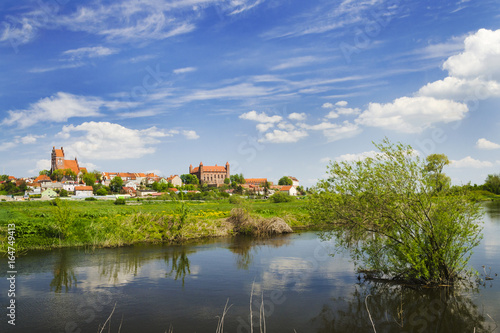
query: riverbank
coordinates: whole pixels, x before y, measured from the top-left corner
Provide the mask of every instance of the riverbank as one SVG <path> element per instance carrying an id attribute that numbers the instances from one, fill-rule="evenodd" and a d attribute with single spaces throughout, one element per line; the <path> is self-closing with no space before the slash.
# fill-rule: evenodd
<path id="1" fill-rule="evenodd" d="M 18 252 L 37 249 L 47 249 L 76 246 L 101 247 L 110 247 L 144 243 L 179 242 L 200 238 L 229 236 L 235 234 L 234 226 L 227 221 L 233 208 L 243 208 L 258 220 L 265 219 L 279 218 L 295 229 L 304 229 L 310 225 L 305 200 L 296 200 L 292 202 L 274 203 L 264 200 L 245 200 L 238 205 L 232 204 L 227 200 L 191 202 L 147 200 L 139 201 L 129 200 L 123 205 L 117 205 L 112 201 L 69 201 L 59 200 L 40 202 L 0 202 L 0 240 L 2 252 L 6 252 L 8 244 L 8 224 L 15 224 L 15 245 Z"/>

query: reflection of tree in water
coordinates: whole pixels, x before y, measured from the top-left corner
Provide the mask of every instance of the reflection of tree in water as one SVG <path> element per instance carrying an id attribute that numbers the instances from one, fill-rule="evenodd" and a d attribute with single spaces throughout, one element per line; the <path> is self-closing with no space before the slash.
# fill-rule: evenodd
<path id="1" fill-rule="evenodd" d="M 174 276 L 175 281 L 182 277 L 182 284 L 184 287 L 185 279 L 186 275 L 191 273 L 190 270 L 190 262 L 187 253 L 186 248 L 183 246 L 179 247 L 174 247 L 170 255 L 165 256 L 165 262 L 171 266 L 171 270 L 165 275 L 168 277 Z M 191 251 L 192 254 L 194 251 Z"/>
<path id="2" fill-rule="evenodd" d="M 51 290 L 52 292 L 53 288 L 56 293 L 61 293 L 63 285 L 66 293 L 74 285 L 76 288 L 77 284 L 77 280 L 70 260 L 65 250 L 61 250 L 59 253 L 59 257 L 55 264 L 53 272 L 54 276 L 50 284 Z"/>
<path id="3" fill-rule="evenodd" d="M 110 283 L 116 284 L 120 282 L 120 275 L 132 274 L 136 276 L 140 267 L 148 262 L 158 260 L 164 260 L 168 265 L 166 277 L 172 277 L 176 280 L 181 278 L 184 286 L 185 275 L 190 274 L 190 263 L 188 255 L 197 251 L 184 246 L 167 246 L 159 248 L 144 247 L 140 246 L 136 246 L 131 248 L 115 249 L 110 252 L 100 257 L 98 266 L 101 277 L 106 277 Z"/>
<path id="4" fill-rule="evenodd" d="M 237 268 L 247 270 L 249 266 L 253 261 L 253 256 L 252 249 L 256 248 L 260 248 L 262 246 L 266 246 L 278 248 L 279 247 L 290 244 L 291 241 L 287 234 L 280 236 L 269 238 L 257 238 L 246 236 L 238 236 L 233 238 L 231 245 L 230 243 L 229 249 L 232 253 L 236 254 L 236 260 Z"/>
<path id="5" fill-rule="evenodd" d="M 491 202 L 484 202 L 485 210 L 491 220 L 495 222 L 500 222 L 500 201 L 493 201 Z"/>
<path id="6" fill-rule="evenodd" d="M 351 297 L 332 299 L 333 303 L 324 305 L 319 315 L 311 320 L 312 327 L 318 332 L 367 332 L 374 331 L 366 308 L 365 299 L 367 304 L 377 332 L 493 332 L 496 328 L 495 322 L 478 308 L 471 300 L 470 295 L 462 296 L 456 291 L 444 288 L 428 289 L 415 289 L 383 283 L 357 285 Z"/>

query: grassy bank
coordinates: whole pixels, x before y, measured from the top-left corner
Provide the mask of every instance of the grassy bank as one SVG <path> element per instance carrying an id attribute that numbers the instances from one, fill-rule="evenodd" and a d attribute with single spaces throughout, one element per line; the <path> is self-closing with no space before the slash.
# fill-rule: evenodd
<path id="1" fill-rule="evenodd" d="M 309 221 L 306 206 L 306 200 L 295 200 L 291 202 L 279 203 L 257 200 L 247 200 L 238 205 L 231 204 L 226 200 L 199 202 L 145 201 L 130 201 L 123 205 L 115 205 L 113 201 L 60 201 L 56 204 L 52 201 L 20 202 L 0 202 L 0 239 L 2 251 L 7 249 L 7 224 L 16 224 L 16 247 L 18 251 L 33 249 L 45 249 L 72 246 L 118 246 L 144 242 L 175 242 L 198 238 L 226 236 L 234 233 L 234 226 L 226 220 L 234 207 L 242 207 L 255 217 L 265 219 L 280 218 L 293 228 L 306 227 Z"/>

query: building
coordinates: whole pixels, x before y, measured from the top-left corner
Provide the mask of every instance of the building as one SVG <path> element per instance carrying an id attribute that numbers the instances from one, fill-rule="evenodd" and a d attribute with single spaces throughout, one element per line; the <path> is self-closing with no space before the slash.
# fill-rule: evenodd
<path id="1" fill-rule="evenodd" d="M 288 179 L 289 177 L 292 181 L 292 186 L 296 187 L 299 186 L 299 181 L 296 177 L 288 176 Z"/>
<path id="2" fill-rule="evenodd" d="M 182 186 L 182 182 L 181 178 L 177 175 L 172 175 L 166 179 L 168 183 L 170 183 L 175 186 Z"/>
<path id="3" fill-rule="evenodd" d="M 247 178 L 249 179 L 245 179 L 245 184 L 258 186 L 260 187 L 264 187 L 267 182 L 267 178 Z"/>
<path id="4" fill-rule="evenodd" d="M 59 149 L 55 149 L 55 146 L 53 146 L 51 157 L 51 173 L 57 170 L 63 170 L 68 169 L 75 173 L 78 179 L 83 171 L 87 171 L 86 168 L 81 168 L 76 157 L 74 160 L 65 160 L 65 154 L 63 148 Z"/>
<path id="5" fill-rule="evenodd" d="M 56 198 L 58 196 L 54 189 L 46 189 L 45 191 L 41 192 L 41 198 L 44 199 L 49 199 Z"/>
<path id="6" fill-rule="evenodd" d="M 286 193 L 292 196 L 296 196 L 297 195 L 297 191 L 295 187 L 296 186 L 290 185 L 286 186 L 282 186 L 280 190 L 281 193 Z"/>
<path id="7" fill-rule="evenodd" d="M 196 175 L 200 182 L 200 184 L 206 184 L 212 186 L 219 186 L 223 185 L 226 178 L 230 178 L 230 166 L 228 161 L 225 166 L 218 166 L 217 164 L 214 166 L 204 166 L 201 161 L 198 167 L 194 168 L 190 164 L 189 170 L 189 174 Z"/>
<path id="8" fill-rule="evenodd" d="M 84 197 L 92 197 L 93 195 L 93 187 L 91 186 L 75 186 L 75 196 Z"/>

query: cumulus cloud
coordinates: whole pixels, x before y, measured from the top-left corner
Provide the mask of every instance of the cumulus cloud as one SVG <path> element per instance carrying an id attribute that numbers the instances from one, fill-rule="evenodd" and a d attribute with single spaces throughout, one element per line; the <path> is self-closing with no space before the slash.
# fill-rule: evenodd
<path id="1" fill-rule="evenodd" d="M 479 149 L 487 150 L 500 149 L 500 144 L 495 143 L 487 140 L 484 138 L 480 138 L 476 143 L 476 147 Z"/>
<path id="2" fill-rule="evenodd" d="M 42 159 L 37 161 L 34 169 L 29 170 L 27 171 L 31 174 L 35 174 L 35 172 L 38 176 L 38 172 L 44 170 L 50 170 L 51 166 L 51 161 L 48 159 Z"/>
<path id="3" fill-rule="evenodd" d="M 66 149 L 69 154 L 87 159 L 106 160 L 139 158 L 145 155 L 154 153 L 156 150 L 155 145 L 161 142 L 158 138 L 169 137 L 179 132 L 177 131 L 167 131 L 153 127 L 141 130 L 127 128 L 118 124 L 106 122 L 85 122 L 80 125 L 66 125 L 58 135 L 59 136 L 69 140 L 70 144 Z"/>
<path id="4" fill-rule="evenodd" d="M 115 109 L 124 106 L 117 102 L 108 102 L 96 97 L 79 96 L 63 92 L 59 92 L 51 97 L 44 98 L 35 103 L 31 104 L 26 110 L 14 110 L 8 111 L 8 117 L 1 121 L 3 125 L 17 125 L 21 128 L 25 128 L 33 125 L 39 122 L 66 122 L 69 118 L 76 117 L 94 117 L 101 116 L 101 108 Z"/>
<path id="5" fill-rule="evenodd" d="M 239 116 L 240 119 L 250 120 L 262 123 L 277 123 L 281 121 L 282 117 L 277 115 L 273 116 L 269 116 L 264 112 L 260 113 L 260 114 L 255 111 L 250 111 Z"/>
<path id="6" fill-rule="evenodd" d="M 483 161 L 477 160 L 471 157 L 472 156 L 468 156 L 460 160 L 451 160 L 450 167 L 455 168 L 483 168 L 492 167 L 494 163 L 487 161 Z"/>
<path id="7" fill-rule="evenodd" d="M 307 115 L 304 113 L 294 113 L 296 112 L 292 113 L 287 117 L 291 120 L 302 121 L 304 121 L 306 119 Z"/>
<path id="8" fill-rule="evenodd" d="M 375 103 L 370 103 L 367 109 L 357 118 L 357 123 L 367 126 L 379 127 L 409 133 L 417 133 L 421 132 L 435 123 L 446 123 L 463 119 L 468 111 L 467 105 L 450 100 L 437 99 L 430 97 L 416 96 L 418 97 L 405 97 L 399 98 L 390 103 L 385 104 Z"/>
<path id="9" fill-rule="evenodd" d="M 285 131 L 276 129 L 272 132 L 266 133 L 263 138 L 260 139 L 259 142 L 280 143 L 291 143 L 299 141 L 299 140 L 308 136 L 308 132 L 301 130 Z"/>
<path id="10" fill-rule="evenodd" d="M 195 140 L 199 138 L 200 136 L 195 132 L 197 131 L 191 130 L 185 130 L 181 133 L 188 139 L 191 140 Z"/>
<path id="11" fill-rule="evenodd" d="M 358 108 L 349 108 L 347 107 L 348 103 L 347 101 L 340 101 L 336 103 L 335 104 L 335 105 L 331 103 L 324 103 L 321 108 L 330 109 L 332 110 L 325 116 L 328 119 L 333 119 L 337 118 L 341 115 L 356 115 L 360 113 L 362 111 Z"/>
<path id="12" fill-rule="evenodd" d="M 273 123 L 263 123 L 256 125 L 256 127 L 259 132 L 265 132 L 271 128 L 275 126 L 274 125 Z"/>

